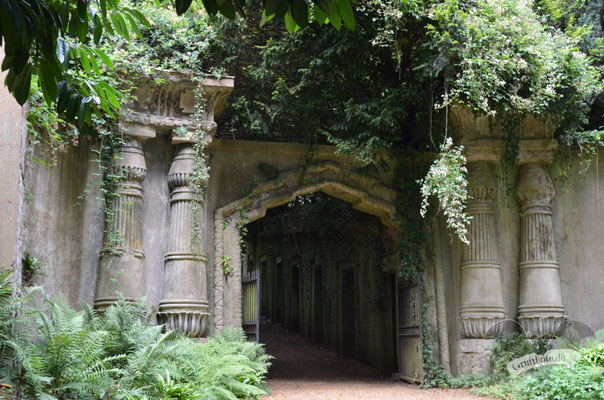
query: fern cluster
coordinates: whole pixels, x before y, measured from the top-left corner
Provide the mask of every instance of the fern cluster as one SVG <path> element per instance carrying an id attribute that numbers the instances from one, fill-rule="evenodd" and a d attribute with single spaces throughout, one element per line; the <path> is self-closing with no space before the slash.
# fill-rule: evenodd
<path id="1" fill-rule="evenodd" d="M 153 325 L 145 312 L 144 302 L 130 303 L 123 299 L 101 314 L 85 303 L 80 312 L 60 300 L 55 303 L 45 296 L 41 305 L 30 295 L 16 295 L 11 283 L 9 273 L 2 273 L 0 279 L 0 382 L 10 385 L 15 398 L 27 398 L 43 400 L 92 399 L 139 400 L 239 399 L 256 398 L 267 393 L 264 381 L 271 360 L 259 344 L 246 342 L 242 330 L 228 329 L 205 343 L 181 336 L 174 332 L 163 332 L 163 327 Z"/>

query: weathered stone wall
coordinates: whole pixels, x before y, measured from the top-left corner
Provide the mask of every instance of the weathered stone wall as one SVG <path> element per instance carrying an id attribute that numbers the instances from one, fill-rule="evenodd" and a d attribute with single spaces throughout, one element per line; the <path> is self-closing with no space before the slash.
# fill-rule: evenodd
<path id="1" fill-rule="evenodd" d="M 17 272 L 15 276 L 16 281 L 20 281 L 20 265 L 19 261 L 22 251 L 21 247 L 22 207 L 24 191 L 22 178 L 24 166 L 24 149 L 26 133 L 26 125 L 23 117 L 25 113 L 2 83 L 0 89 L 0 265 L 9 268 L 14 267 Z M 0 72 L 0 82 L 4 83 L 7 72 Z M 0 46 L 0 64 L 4 57 L 4 51 Z"/>
<path id="2" fill-rule="evenodd" d="M 72 304 L 77 304 L 80 300 L 92 304 L 94 299 L 99 265 L 99 253 L 102 245 L 105 220 L 100 182 L 102 175 L 97 152 L 98 146 L 82 141 L 78 146 L 62 152 L 52 152 L 43 144 L 30 144 L 25 177 L 26 199 L 24 206 L 24 251 L 41 261 L 42 269 L 36 276 L 33 283 L 44 286 L 46 292 L 54 297 L 60 293 Z M 167 173 L 172 157 L 172 149 L 166 136 L 161 136 L 156 140 L 146 142 L 143 147 L 148 173 L 144 183 L 143 215 L 145 280 L 146 294 L 149 307 L 156 307 L 161 299 L 164 257 L 168 231 L 169 211 L 169 190 L 167 184 Z M 131 279 L 125 275 L 117 279 Z"/>

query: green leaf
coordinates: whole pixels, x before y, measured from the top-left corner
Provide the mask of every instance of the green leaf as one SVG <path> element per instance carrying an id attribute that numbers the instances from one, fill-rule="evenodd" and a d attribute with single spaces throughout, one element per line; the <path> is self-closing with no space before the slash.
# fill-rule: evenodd
<path id="1" fill-rule="evenodd" d="M 80 21 L 77 26 L 77 35 L 78 39 L 82 42 L 86 42 L 87 37 L 88 33 L 88 20 L 87 18 Z"/>
<path id="2" fill-rule="evenodd" d="M 103 81 L 102 81 L 98 83 L 102 88 L 105 93 L 107 98 L 111 105 L 117 109 L 119 109 L 121 105 L 120 106 L 120 102 L 118 98 L 118 92 L 112 87 L 107 83 Z"/>
<path id="3" fill-rule="evenodd" d="M 120 13 L 114 13 L 115 16 L 118 22 L 123 33 L 124 34 L 122 36 L 126 39 L 130 39 L 130 35 L 127 24 L 123 17 Z"/>
<path id="4" fill-rule="evenodd" d="M 267 17 L 265 13 L 265 11 L 263 11 L 261 18 L 261 20 L 259 26 L 262 27 L 267 23 L 272 20 L 275 16 L 275 14 L 273 14 Z"/>
<path id="5" fill-rule="evenodd" d="M 62 65 L 65 70 L 69 67 L 70 49 L 69 45 L 61 36 L 57 37 L 56 54 L 57 58 Z"/>
<path id="6" fill-rule="evenodd" d="M 32 74 L 33 67 L 31 63 L 28 63 L 27 65 L 20 75 L 22 77 L 17 77 L 15 86 L 14 87 L 14 96 L 19 105 L 23 105 L 27 100 L 29 96 Z"/>
<path id="7" fill-rule="evenodd" d="M 287 29 L 288 33 L 293 34 L 296 30 L 296 23 L 293 18 L 291 14 L 291 8 L 285 15 L 284 17 L 286 29 Z"/>
<path id="8" fill-rule="evenodd" d="M 42 92 L 46 102 L 49 106 L 56 100 L 57 96 L 57 87 L 55 77 L 53 73 L 53 69 L 48 60 L 42 59 L 38 66 L 37 72 L 38 78 Z"/>
<path id="9" fill-rule="evenodd" d="M 95 74 L 97 75 L 101 75 L 103 73 L 102 72 L 99 68 L 98 63 L 96 59 L 96 53 L 91 50 L 88 46 L 83 46 L 84 50 L 85 50 L 89 57 L 90 64 L 91 64 Z"/>
<path id="10" fill-rule="evenodd" d="M 111 23 L 109 21 L 106 16 L 103 16 L 102 19 L 104 28 L 108 31 L 110 35 L 115 35 L 114 30 Z"/>
<path id="11" fill-rule="evenodd" d="M 207 12 L 211 15 L 215 15 L 217 14 L 219 10 L 216 0 L 202 0 L 204 8 L 205 8 Z"/>
<path id="12" fill-rule="evenodd" d="M 355 30 L 355 19 L 354 14 L 350 0 L 338 0 L 338 8 L 341 16 L 346 26 L 350 30 Z"/>
<path id="13" fill-rule="evenodd" d="M 235 19 L 236 15 L 236 11 L 233 3 L 232 0 L 217 0 L 217 4 L 220 12 L 222 14 L 226 17 L 230 19 Z"/>
<path id="14" fill-rule="evenodd" d="M 129 14 L 125 14 L 125 16 L 129 23 L 131 28 L 140 39 L 143 39 L 143 36 L 136 22 L 133 17 Z"/>
<path id="15" fill-rule="evenodd" d="M 96 18 L 94 20 L 94 26 L 93 37 L 94 43 L 98 45 L 102 36 L 103 28 L 102 20 L 100 16 L 96 14 Z"/>
<path id="16" fill-rule="evenodd" d="M 308 24 L 309 12 L 307 4 L 305 0 L 292 0 L 291 9 L 291 13 L 294 20 L 298 26 L 302 27 L 306 27 Z"/>
<path id="17" fill-rule="evenodd" d="M 151 23 L 149 21 L 139 10 L 135 9 L 128 8 L 124 8 L 124 10 L 132 15 L 137 19 L 138 19 L 140 23 L 146 27 L 151 27 Z"/>
<path id="18" fill-rule="evenodd" d="M 95 49 L 92 49 L 95 53 L 103 62 L 110 70 L 113 70 L 114 68 L 113 64 L 109 56 L 108 56 L 101 50 L 97 48 L 93 48 Z"/>
<path id="19" fill-rule="evenodd" d="M 128 36 L 124 30 L 117 16 L 117 14 L 113 13 L 111 15 L 110 13 L 110 18 L 113 24 L 113 26 L 117 34 L 127 39 L 129 37 Z"/>
<path id="20" fill-rule="evenodd" d="M 57 86 L 58 97 L 56 110 L 59 114 L 63 112 L 66 108 L 69 102 L 71 90 L 67 82 L 64 80 L 59 82 Z"/>
<path id="21" fill-rule="evenodd" d="M 264 11 L 268 17 L 269 16 L 274 15 L 279 8 L 283 0 L 267 0 L 265 4 Z"/>
<path id="22" fill-rule="evenodd" d="M 79 100 L 79 94 L 75 93 L 71 95 L 66 111 L 66 117 L 67 121 L 73 121 L 76 115 L 80 101 Z"/>
<path id="23" fill-rule="evenodd" d="M 91 66 L 88 57 L 87 53 L 83 49 L 79 49 L 79 53 L 81 64 L 84 70 L 89 74 L 92 72 Z"/>
<path id="24" fill-rule="evenodd" d="M 315 20 L 318 24 L 322 26 L 325 22 L 327 19 L 327 15 L 315 2 L 314 8 L 314 12 Z"/>
<path id="25" fill-rule="evenodd" d="M 185 13 L 189 8 L 192 2 L 192 0 L 175 0 L 175 8 L 178 15 L 181 15 Z"/>
<path id="26" fill-rule="evenodd" d="M 76 7 L 78 15 L 81 20 L 87 19 L 87 6 L 85 1 L 84 1 L 79 0 L 75 2 L 77 3 Z"/>

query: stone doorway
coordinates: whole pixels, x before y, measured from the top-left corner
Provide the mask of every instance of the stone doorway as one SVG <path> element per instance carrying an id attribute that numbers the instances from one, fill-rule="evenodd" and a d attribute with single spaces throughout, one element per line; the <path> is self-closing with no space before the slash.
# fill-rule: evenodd
<path id="1" fill-rule="evenodd" d="M 295 199 L 282 206 L 269 209 L 264 217 L 247 225 L 242 269 L 243 277 L 256 272 L 260 277 L 259 315 L 263 323 L 260 329 L 260 341 L 270 348 L 276 332 L 283 331 L 287 335 L 299 335 L 312 344 L 320 345 L 344 358 L 355 359 L 371 366 L 379 375 L 388 376 L 397 371 L 396 342 L 396 273 L 385 268 L 384 258 L 395 247 L 389 231 L 376 216 L 356 210 L 347 202 L 320 192 L 316 192 Z M 244 321 L 249 319 L 244 312 L 249 311 L 247 295 L 243 301 Z M 272 334 L 263 335 L 265 329 Z"/>

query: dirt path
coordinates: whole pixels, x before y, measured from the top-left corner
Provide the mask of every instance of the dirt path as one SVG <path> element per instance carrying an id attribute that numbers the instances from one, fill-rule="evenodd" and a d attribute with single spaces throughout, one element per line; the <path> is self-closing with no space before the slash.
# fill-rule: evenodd
<path id="1" fill-rule="evenodd" d="M 261 334 L 261 339 L 266 344 L 267 352 L 275 357 L 269 373 L 268 382 L 274 393 L 270 396 L 263 397 L 263 400 L 411 400 L 487 399 L 470 395 L 468 390 L 442 389 L 433 389 L 425 390 L 413 385 L 386 379 L 377 375 L 373 369 L 357 361 L 341 358 L 336 354 L 321 346 L 310 344 L 302 336 L 290 334 L 278 326 L 264 325 Z"/>

